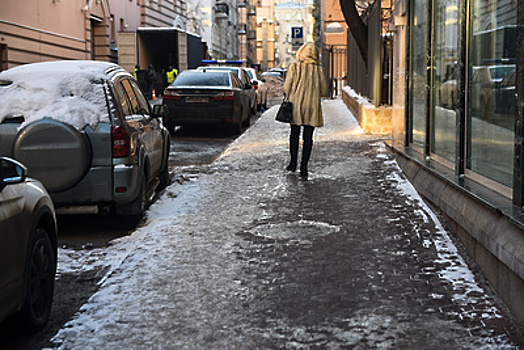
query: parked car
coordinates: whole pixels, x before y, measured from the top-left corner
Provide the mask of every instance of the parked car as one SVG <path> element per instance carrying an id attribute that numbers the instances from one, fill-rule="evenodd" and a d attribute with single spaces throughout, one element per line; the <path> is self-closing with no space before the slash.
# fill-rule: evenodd
<path id="1" fill-rule="evenodd" d="M 457 86 L 458 70 L 454 70 L 447 78 L 447 79 L 440 84 L 439 89 L 439 99 L 437 102 L 439 106 L 449 109 L 453 109 L 455 106 L 455 100 L 457 97 Z"/>
<path id="2" fill-rule="evenodd" d="M 141 215 L 156 188 L 165 187 L 168 183 L 169 132 L 162 126 L 162 118 L 165 114 L 165 105 L 156 106 L 152 109 L 134 77 L 116 64 L 91 61 L 56 61 L 24 65 L 0 72 L 0 155 L 15 158 L 27 166 L 29 176 L 40 180 L 49 192 L 59 213 L 107 213 L 113 211 L 118 214 Z"/>
<path id="3" fill-rule="evenodd" d="M 39 181 L 27 177 L 27 169 L 20 163 L 4 157 L 0 157 L 0 315 L 0 321 L 12 316 L 11 324 L 15 324 L 19 330 L 28 333 L 33 333 L 44 327 L 48 320 L 52 306 L 57 257 L 57 226 L 53 203 L 47 191 Z"/>
<path id="4" fill-rule="evenodd" d="M 212 69 L 190 70 L 180 73 L 172 84 L 165 89 L 164 100 L 169 109 L 169 116 L 164 119 L 164 123 L 170 130 L 178 125 L 182 126 L 203 124 L 232 125 L 237 132 L 241 132 L 243 128 L 249 126 L 250 120 L 249 110 L 250 104 L 249 91 L 245 90 L 245 85 L 230 70 L 220 71 Z"/>
<path id="5" fill-rule="evenodd" d="M 516 71 L 512 71 L 509 75 L 504 78 L 496 92 L 496 96 L 495 113 L 514 114 L 516 111 L 516 92 L 515 88 L 516 80 Z"/>
<path id="6" fill-rule="evenodd" d="M 495 94 L 501 83 L 508 75 L 515 71 L 517 65 L 513 64 L 500 64 L 496 65 L 489 65 L 472 67 L 471 92 L 470 98 L 471 102 L 471 107 L 477 111 L 479 111 L 481 116 L 486 119 L 490 119 L 494 113 L 496 100 Z"/>
<path id="7" fill-rule="evenodd" d="M 271 76 L 281 78 L 283 79 L 283 74 L 281 72 L 275 71 L 266 71 L 261 74 L 262 77 L 269 76 Z"/>
<path id="8" fill-rule="evenodd" d="M 257 71 L 253 68 L 244 68 L 248 74 L 251 80 L 252 84 L 257 92 L 257 110 L 262 110 L 262 108 L 267 109 L 267 101 L 268 89 L 265 83 L 265 79 L 259 77 Z"/>
<path id="9" fill-rule="evenodd" d="M 250 111 L 252 114 L 256 113 L 257 101 L 257 94 L 256 90 L 252 84 L 249 75 L 243 67 L 229 66 L 204 66 L 196 68 L 200 71 L 209 70 L 232 71 L 240 80 L 244 89 L 248 92 Z"/>

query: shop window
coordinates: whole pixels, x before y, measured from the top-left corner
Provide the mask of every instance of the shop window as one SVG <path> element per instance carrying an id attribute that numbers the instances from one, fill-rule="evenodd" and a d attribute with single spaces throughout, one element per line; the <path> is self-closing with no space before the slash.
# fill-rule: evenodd
<path id="1" fill-rule="evenodd" d="M 516 112 L 515 93 L 516 47 L 517 2 L 513 1 L 479 0 L 472 0 L 471 5 L 471 21 L 468 38 L 470 47 L 468 64 L 469 76 L 467 126 L 467 167 L 473 175 L 478 174 L 505 186 L 512 187 Z"/>
<path id="2" fill-rule="evenodd" d="M 458 93 L 459 70 L 458 66 L 459 54 L 458 48 L 459 18 L 459 0 L 442 0 L 436 2 L 434 8 L 433 69 L 432 89 L 433 99 L 433 105 L 431 117 L 431 134 L 430 145 L 432 153 L 448 161 L 453 165 L 456 157 L 456 125 L 457 121 L 456 108 Z"/>
<path id="3" fill-rule="evenodd" d="M 428 4 L 427 0 L 414 0 L 413 5 L 411 48 L 410 52 L 411 70 L 410 74 L 411 82 L 410 119 L 411 128 L 409 137 L 411 142 L 414 146 L 425 147 L 426 139 L 426 122 L 428 107 L 428 26 L 427 18 Z"/>

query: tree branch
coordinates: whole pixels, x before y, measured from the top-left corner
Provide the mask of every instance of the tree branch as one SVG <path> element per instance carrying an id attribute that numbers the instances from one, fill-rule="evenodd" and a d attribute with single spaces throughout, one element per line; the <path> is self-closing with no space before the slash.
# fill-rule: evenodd
<path id="1" fill-rule="evenodd" d="M 357 10 L 356 4 L 355 0 L 339 0 L 340 6 L 344 16 L 346 22 L 356 42 L 362 57 L 367 66 L 367 58 L 368 36 L 368 29 L 366 24 L 364 23 Z"/>

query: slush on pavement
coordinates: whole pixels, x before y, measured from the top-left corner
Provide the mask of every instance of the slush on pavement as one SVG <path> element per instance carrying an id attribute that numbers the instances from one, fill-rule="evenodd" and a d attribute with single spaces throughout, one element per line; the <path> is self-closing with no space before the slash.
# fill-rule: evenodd
<path id="1" fill-rule="evenodd" d="M 341 100 L 324 100 L 325 127 L 315 129 L 313 150 L 307 180 L 287 171 L 289 126 L 274 121 L 276 106 L 270 109 L 214 162 L 184 185 L 173 183 L 149 210 L 146 224 L 131 235 L 114 242 L 109 248 L 83 252 L 90 255 L 91 265 L 79 267 L 74 264 L 74 251 L 60 250 L 59 270 L 104 268 L 107 273 L 100 283 L 99 289 L 53 339 L 55 349 L 492 349 L 520 349 L 522 345 L 515 323 L 438 216 L 428 207 L 405 178 L 380 136 L 365 135 Z"/>

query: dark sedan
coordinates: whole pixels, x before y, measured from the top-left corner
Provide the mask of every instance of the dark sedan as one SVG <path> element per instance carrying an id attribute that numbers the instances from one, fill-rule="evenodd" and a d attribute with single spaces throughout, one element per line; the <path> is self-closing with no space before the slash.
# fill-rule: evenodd
<path id="1" fill-rule="evenodd" d="M 169 107 L 169 115 L 164 118 L 164 125 L 172 132 L 175 126 L 180 126 L 204 124 L 227 125 L 233 126 L 237 132 L 242 132 L 243 128 L 249 126 L 250 120 L 250 110 L 248 93 L 238 78 L 232 73 L 228 71 L 214 71 L 210 70 L 196 71 L 191 70 L 180 73 L 174 82 L 164 91 L 164 103 Z"/>

